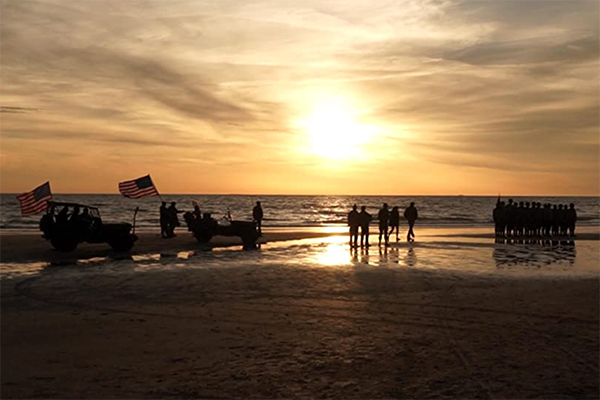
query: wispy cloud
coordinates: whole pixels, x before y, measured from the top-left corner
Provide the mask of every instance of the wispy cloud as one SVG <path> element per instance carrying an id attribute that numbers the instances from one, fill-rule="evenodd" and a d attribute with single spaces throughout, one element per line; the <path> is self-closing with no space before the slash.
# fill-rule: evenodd
<path id="1" fill-rule="evenodd" d="M 5 113 L 24 113 L 35 112 L 39 110 L 40 109 L 28 107 L 7 106 L 0 106 L 0 112 Z"/>

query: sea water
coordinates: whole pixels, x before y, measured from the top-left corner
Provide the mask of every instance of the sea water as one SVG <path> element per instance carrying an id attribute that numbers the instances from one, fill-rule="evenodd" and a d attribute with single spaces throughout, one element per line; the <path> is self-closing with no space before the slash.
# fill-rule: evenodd
<path id="1" fill-rule="evenodd" d="M 391 207 L 400 206 L 401 215 L 410 202 L 414 202 L 419 211 L 419 226 L 489 226 L 492 222 L 492 211 L 497 200 L 495 196 L 317 196 L 261 195 L 162 195 L 162 199 L 167 202 L 175 201 L 179 210 L 192 211 L 192 201 L 196 201 L 203 212 L 211 212 L 214 218 L 221 219 L 229 210 L 234 219 L 250 220 L 255 202 L 261 201 L 265 216 L 263 225 L 267 227 L 342 227 L 346 225 L 346 216 L 353 204 L 364 206 L 375 217 L 382 204 L 387 202 Z M 69 202 L 98 207 L 104 222 L 132 222 L 135 208 L 139 207 L 136 220 L 136 227 L 141 230 L 158 229 L 160 197 L 152 197 L 134 200 L 115 194 L 55 194 L 53 199 L 58 202 Z M 516 201 L 533 201 L 542 203 L 563 204 L 575 203 L 578 214 L 578 225 L 600 225 L 600 199 L 596 197 L 512 197 Z M 38 231 L 40 216 L 21 217 L 18 202 L 14 194 L 1 194 L 0 199 L 0 230 L 23 231 Z"/>

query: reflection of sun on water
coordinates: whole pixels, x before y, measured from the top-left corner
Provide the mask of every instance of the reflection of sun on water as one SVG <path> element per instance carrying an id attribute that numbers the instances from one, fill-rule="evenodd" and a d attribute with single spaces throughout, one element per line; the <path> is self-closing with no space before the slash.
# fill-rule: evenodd
<path id="1" fill-rule="evenodd" d="M 316 255 L 316 261 L 320 264 L 329 266 L 338 265 L 343 265 L 348 264 L 350 258 L 350 254 L 347 246 L 340 244 L 330 244 L 321 252 Z"/>
<path id="2" fill-rule="evenodd" d="M 319 248 L 314 257 L 314 261 L 319 264 L 327 266 L 342 265 L 347 265 L 352 257 L 347 243 L 347 238 L 343 236 L 334 236 L 326 239 L 326 246 Z"/>
<path id="3" fill-rule="evenodd" d="M 347 159 L 362 154 L 361 147 L 370 141 L 375 133 L 374 127 L 363 124 L 357 120 L 357 112 L 340 100 L 328 100 L 316 105 L 309 116 L 301 122 L 301 126 L 308 136 L 312 146 L 312 153 L 330 159 Z"/>

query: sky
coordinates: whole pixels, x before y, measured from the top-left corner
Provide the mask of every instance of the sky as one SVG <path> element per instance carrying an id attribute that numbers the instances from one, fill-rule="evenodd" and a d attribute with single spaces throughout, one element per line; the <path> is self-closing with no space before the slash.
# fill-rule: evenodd
<path id="1" fill-rule="evenodd" d="M 489 1 L 269 0 L 169 1 L 2 0 L 0 4 L 0 192 L 21 193 L 49 180 L 55 193 L 118 193 L 117 183 L 150 173 L 160 193 L 280 194 L 563 195 L 600 195 L 599 76 L 599 2 L 571 0 Z"/>

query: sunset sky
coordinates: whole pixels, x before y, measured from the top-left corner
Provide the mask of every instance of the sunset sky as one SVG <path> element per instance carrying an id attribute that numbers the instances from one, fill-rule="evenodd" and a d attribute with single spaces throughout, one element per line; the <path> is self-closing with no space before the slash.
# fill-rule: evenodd
<path id="1" fill-rule="evenodd" d="M 521 194 L 596 195 L 600 194 L 599 82 L 599 1 L 353 1 L 216 0 L 212 1 L 1 0 L 1 87 L 0 188 L 2 192 L 24 192 L 49 179 L 55 193 L 118 193 L 116 183 L 150 173 L 161 193 L 349 194 Z"/>

